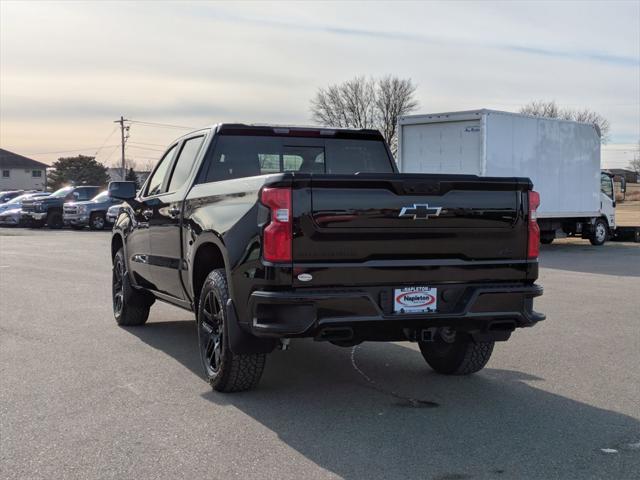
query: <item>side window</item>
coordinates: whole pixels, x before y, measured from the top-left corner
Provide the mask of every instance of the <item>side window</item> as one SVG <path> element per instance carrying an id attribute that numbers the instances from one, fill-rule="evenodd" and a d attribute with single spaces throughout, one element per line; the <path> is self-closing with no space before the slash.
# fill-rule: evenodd
<path id="1" fill-rule="evenodd" d="M 89 200 L 90 195 L 91 191 L 90 190 L 85 188 L 81 188 L 76 191 L 77 195 L 77 200 L 80 201 L 85 201 Z"/>
<path id="2" fill-rule="evenodd" d="M 164 192 L 163 187 L 165 178 L 176 151 L 176 145 L 173 145 L 166 153 L 159 163 L 152 175 L 147 185 L 146 196 L 156 195 Z"/>
<path id="3" fill-rule="evenodd" d="M 204 140 L 204 136 L 200 136 L 198 137 L 190 138 L 184 142 L 175 165 L 169 184 L 168 191 L 173 192 L 183 186 L 189 175 L 193 167 L 195 160 Z"/>
<path id="4" fill-rule="evenodd" d="M 613 188 L 611 178 L 607 175 L 601 174 L 601 191 L 606 195 L 611 198 L 613 199 Z"/>

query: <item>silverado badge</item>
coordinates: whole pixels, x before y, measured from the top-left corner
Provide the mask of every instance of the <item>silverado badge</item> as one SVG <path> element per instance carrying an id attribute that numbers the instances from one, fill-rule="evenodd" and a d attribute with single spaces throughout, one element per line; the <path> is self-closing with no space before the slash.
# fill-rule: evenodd
<path id="1" fill-rule="evenodd" d="M 399 216 L 400 218 L 405 217 L 411 217 L 415 220 L 425 220 L 431 217 L 439 216 L 442 209 L 441 207 L 434 207 L 430 208 L 428 204 L 413 204 L 413 207 L 402 207 Z"/>

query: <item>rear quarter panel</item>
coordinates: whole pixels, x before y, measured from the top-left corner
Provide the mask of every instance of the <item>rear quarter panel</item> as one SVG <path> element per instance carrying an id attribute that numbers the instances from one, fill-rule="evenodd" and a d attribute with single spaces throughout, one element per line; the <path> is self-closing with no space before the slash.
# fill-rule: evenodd
<path id="1" fill-rule="evenodd" d="M 234 298 L 240 319 L 245 319 L 246 302 L 252 290 L 266 284 L 291 284 L 291 268 L 273 268 L 261 262 L 261 227 L 268 219 L 268 211 L 259 204 L 259 191 L 266 184 L 277 184 L 290 181 L 286 175 L 274 174 L 207 183 L 195 185 L 190 191 L 185 199 L 184 206 L 182 239 L 185 264 L 181 272 L 183 282 L 192 301 L 195 295 L 193 281 L 194 262 L 199 248 L 208 243 L 215 245 L 221 250 L 230 281 L 229 285 L 231 296 Z"/>

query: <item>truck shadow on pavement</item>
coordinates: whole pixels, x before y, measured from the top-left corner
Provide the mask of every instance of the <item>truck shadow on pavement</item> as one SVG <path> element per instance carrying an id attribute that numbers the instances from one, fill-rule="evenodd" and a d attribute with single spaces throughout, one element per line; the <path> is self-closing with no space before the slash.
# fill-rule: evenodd
<path id="1" fill-rule="evenodd" d="M 275 433 L 281 441 L 313 463 L 343 478 L 421 478 L 441 480 L 483 478 L 634 478 L 640 468 L 640 451 L 632 445 L 640 440 L 640 422 L 632 417 L 595 407 L 545 390 L 552 387 L 542 379 L 522 372 L 489 368 L 471 377 L 443 377 L 431 371 L 413 346 L 384 343 L 364 343 L 354 350 L 300 339 L 286 352 L 278 351 L 269 356 L 264 377 L 255 391 L 227 395 L 207 390 L 202 396 L 216 405 L 232 405 Z M 201 377 L 194 321 L 149 323 L 146 327 L 128 330 L 144 342 L 176 359 L 195 375 Z M 272 447 L 265 444 L 264 451 L 246 452 L 253 458 L 267 458 Z M 615 449 L 618 453 L 605 453 L 600 449 Z"/>
<path id="2" fill-rule="evenodd" d="M 541 268 L 557 269 L 577 272 L 621 276 L 640 277 L 640 244 L 620 242 L 608 242 L 604 246 L 596 247 L 587 242 L 571 241 L 560 241 L 551 245 L 541 245 L 540 264 Z"/>

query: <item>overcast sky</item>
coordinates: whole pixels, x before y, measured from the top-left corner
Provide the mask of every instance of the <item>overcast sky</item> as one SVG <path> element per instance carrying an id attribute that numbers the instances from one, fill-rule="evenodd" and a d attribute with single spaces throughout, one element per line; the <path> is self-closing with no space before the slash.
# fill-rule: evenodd
<path id="1" fill-rule="evenodd" d="M 63 155 L 98 153 L 98 159 L 110 164 L 118 160 L 118 136 L 113 121 L 122 114 L 134 120 L 198 127 L 222 121 L 310 124 L 309 101 L 318 87 L 359 75 L 376 76 L 390 74 L 412 78 L 418 85 L 419 113 L 489 108 L 515 111 L 531 99 L 555 99 L 562 107 L 592 107 L 612 123 L 611 142 L 604 151 L 606 166 L 625 166 L 640 138 L 640 2 L 479 2 L 261 3 L 79 2 L 15 2 L 0 0 L 0 146 L 49 163 Z M 142 162 L 155 158 L 160 148 L 186 130 L 132 123 L 127 154 Z"/>

